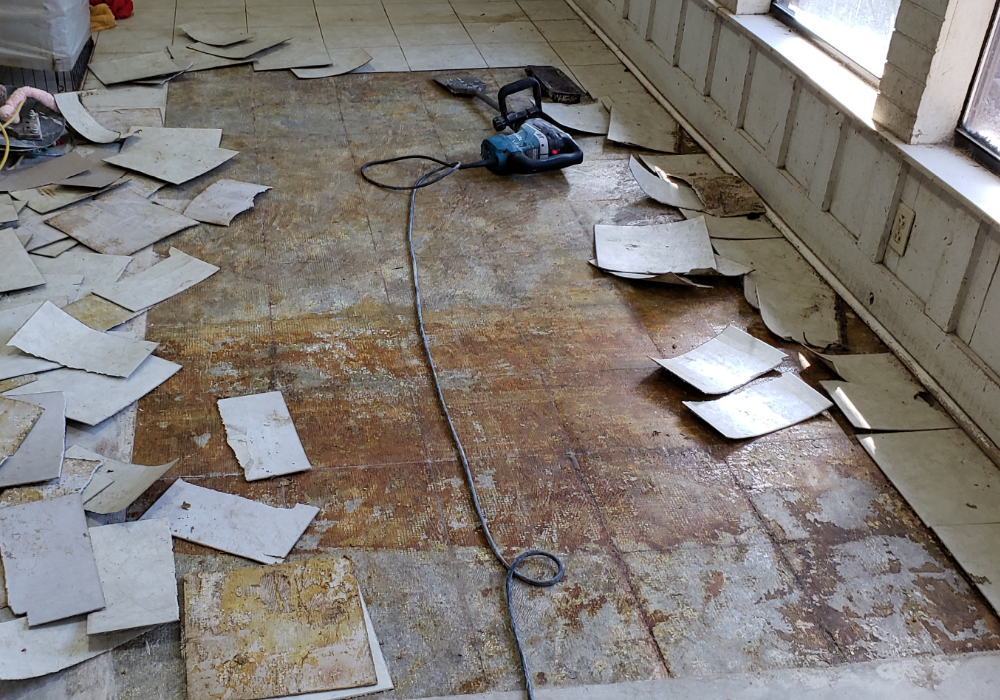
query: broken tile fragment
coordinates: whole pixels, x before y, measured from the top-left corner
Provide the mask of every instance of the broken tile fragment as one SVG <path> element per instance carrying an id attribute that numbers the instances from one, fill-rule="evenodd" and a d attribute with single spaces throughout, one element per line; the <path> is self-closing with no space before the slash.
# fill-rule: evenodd
<path id="1" fill-rule="evenodd" d="M 32 356 L 8 344 L 13 336 L 33 314 L 37 312 L 44 302 L 37 302 L 0 311 L 0 379 L 5 379 L 61 367 L 59 363 Z"/>
<path id="2" fill-rule="evenodd" d="M 47 220 L 48 225 L 58 229 L 90 248 L 101 253 L 116 255 L 129 255 L 166 237 L 197 224 L 194 220 L 128 192 L 99 199 L 55 216 Z M 136 226 L 136 221 L 141 221 L 143 226 Z"/>
<path id="3" fill-rule="evenodd" d="M 682 209 L 701 210 L 703 205 L 696 192 L 686 183 L 669 181 L 659 177 L 643 167 L 635 157 L 631 157 L 629 164 L 630 171 L 644 193 L 653 199 L 663 204 Z"/>
<path id="4" fill-rule="evenodd" d="M 64 155 L 43 160 L 37 164 L 11 170 L 5 170 L 0 179 L 0 192 L 13 192 L 45 187 L 77 174 L 84 172 L 89 166 L 88 161 L 75 151 Z"/>
<path id="5" fill-rule="evenodd" d="M 351 561 L 345 557 L 319 558 L 225 572 L 198 572 L 187 575 L 184 580 L 187 687 L 191 700 L 206 700 L 223 696 L 235 700 L 252 700 L 374 685 L 378 680 Z M 251 673 L 232 673 L 232 657 L 248 655 L 258 659 Z M 271 591 L 282 591 L 283 606 L 273 606 Z M 260 647 L 267 649 L 268 654 L 259 654 Z"/>
<path id="6" fill-rule="evenodd" d="M 72 129 L 89 141 L 102 144 L 111 143 L 121 139 L 121 134 L 105 128 L 99 124 L 87 110 L 80 101 L 80 94 L 76 92 L 67 92 L 63 93 L 55 93 L 54 98 L 61 114 Z"/>
<path id="7" fill-rule="evenodd" d="M 544 103 L 543 108 L 544 115 L 558 125 L 570 130 L 588 134 L 607 135 L 610 127 L 610 115 L 600 102 L 582 105 L 578 104 Z"/>
<path id="8" fill-rule="evenodd" d="M 108 86 L 124 82 L 130 82 L 175 74 L 178 70 L 177 65 L 161 50 L 159 51 L 117 57 L 97 58 L 90 62 L 89 68 L 104 85 Z"/>
<path id="9" fill-rule="evenodd" d="M 723 394 L 734 390 L 780 365 L 786 354 L 731 325 L 716 337 L 688 352 L 673 358 L 653 360 L 658 364 L 706 394 Z"/>
<path id="10" fill-rule="evenodd" d="M 28 224 L 22 225 L 19 230 L 32 233 L 31 238 L 25 248 L 28 252 L 32 252 L 38 249 L 68 238 L 66 234 L 48 225 L 42 221 L 37 221 Z"/>
<path id="11" fill-rule="evenodd" d="M 169 257 L 144 271 L 126 278 L 114 284 L 95 287 L 94 293 L 129 310 L 137 312 L 163 301 L 195 285 L 213 275 L 220 268 L 171 248 Z"/>
<path id="12" fill-rule="evenodd" d="M 177 621 L 179 614 L 172 539 L 168 521 L 161 519 L 152 519 L 90 528 L 89 532 L 106 607 L 87 616 L 87 633 L 91 635 L 138 628 Z"/>
<path id="13" fill-rule="evenodd" d="M 860 443 L 923 521 L 929 526 L 1000 523 L 1000 470 L 961 429 L 954 428 L 945 430 L 911 431 L 860 436 Z"/>
<path id="14" fill-rule="evenodd" d="M 228 59 L 200 52 L 181 45 L 171 45 L 166 48 L 173 59 L 192 63 L 187 72 L 195 72 L 249 63 L 253 59 Z M 156 126 L 162 126 L 162 121 L 159 117 L 159 110 L 152 110 L 155 114 L 155 118 L 146 123 Z M 127 123 L 131 125 L 141 125 L 141 121 L 133 119 Z"/>
<path id="15" fill-rule="evenodd" d="M 271 32 L 258 32 L 253 38 L 226 46 L 214 46 L 210 44 L 201 42 L 188 45 L 188 48 L 222 58 L 233 59 L 244 59 L 249 58 L 263 51 L 288 41 L 292 38 L 292 34 L 287 32 L 275 31 Z"/>
<path id="16" fill-rule="evenodd" d="M 603 269 L 629 273 L 648 274 L 661 274 L 672 273 L 682 275 L 691 274 L 695 271 L 715 268 L 715 259 L 708 233 L 703 220 L 695 219 L 673 223 L 645 226 L 621 226 L 595 225 L 594 232 L 598 265 Z"/>
<path id="17" fill-rule="evenodd" d="M 40 482 L 58 478 L 62 468 L 65 437 L 65 398 L 61 392 L 43 393 L 22 395 L 19 400 L 42 408 L 43 412 L 29 432 L 15 453 L 0 464 L 0 488 Z"/>
<path id="18" fill-rule="evenodd" d="M 178 479 L 146 512 L 141 519 L 166 518 L 170 521 L 172 534 L 177 537 L 266 564 L 279 563 L 287 555 L 318 512 L 318 508 L 297 503 L 292 509 L 271 507 L 259 502 L 197 486 Z"/>
<path id="19" fill-rule="evenodd" d="M 254 197 L 272 188 L 266 186 L 226 179 L 222 179 L 212 184 L 189 204 L 183 212 L 184 216 L 206 223 L 228 226 L 236 215 L 254 206 Z"/>
<path id="20" fill-rule="evenodd" d="M 710 237 L 716 239 L 751 240 L 773 238 L 779 239 L 783 237 L 780 231 L 770 223 L 766 217 L 761 215 L 751 216 L 720 217 L 689 209 L 681 209 L 681 213 L 689 219 L 701 216 L 705 218 Z"/>
<path id="21" fill-rule="evenodd" d="M 14 229 L 1 229 L 0 234 L 0 292 L 19 290 L 44 284 L 45 279 L 32 262 L 26 250 L 19 240 Z"/>
<path id="22" fill-rule="evenodd" d="M 81 500 L 77 493 L 66 496 L 0 508 L 0 557 L 3 561 L 9 607 L 18 615 L 27 614 L 30 627 L 86 613 L 102 608 L 105 604 Z"/>
<path id="23" fill-rule="evenodd" d="M 760 310 L 763 321 L 770 331 L 779 337 L 813 347 L 823 349 L 840 343 L 840 326 L 837 315 L 837 295 L 830 287 L 798 284 L 770 279 L 754 271 L 744 277 L 745 296 L 751 305 Z"/>
<path id="24" fill-rule="evenodd" d="M 744 439 L 764 435 L 793 425 L 808 419 L 831 407 L 832 403 L 793 374 L 784 374 L 780 378 L 758 383 L 716 400 L 700 402 L 684 401 L 685 405 L 724 436 L 731 439 Z"/>
<path id="25" fill-rule="evenodd" d="M 944 411 L 927 400 L 927 392 L 892 354 L 884 353 L 858 355 L 818 355 L 847 381 L 824 381 L 820 383 L 854 427 L 867 430 L 906 431 L 933 430 L 955 428 L 955 423 Z"/>
<path id="26" fill-rule="evenodd" d="M 70 316 L 47 300 L 10 339 L 7 343 L 27 353 L 58 363 L 63 366 L 116 377 L 128 378 L 146 360 L 158 344 L 151 342 L 97 331 Z"/>
<path id="27" fill-rule="evenodd" d="M 228 46 L 253 39 L 254 35 L 222 28 L 208 20 L 190 21 L 178 27 L 190 37 L 196 41 L 213 46 Z"/>
<path id="28" fill-rule="evenodd" d="M 646 99 L 639 98 L 629 101 L 616 99 L 610 111 L 610 121 L 607 138 L 615 142 L 661 152 L 672 153 L 676 152 L 679 146 L 680 130 L 676 121 L 657 103 L 647 95 L 643 95 Z"/>
<path id="29" fill-rule="evenodd" d="M 64 307 L 63 311 L 88 326 L 99 331 L 105 331 L 118 326 L 135 317 L 140 313 L 127 309 L 94 294 L 90 294 L 85 297 Z"/>
<path id="30" fill-rule="evenodd" d="M 179 129 L 163 130 L 152 139 L 150 128 L 145 128 L 129 136 L 121 153 L 104 159 L 107 163 L 165 181 L 171 184 L 179 185 L 210 171 L 236 156 L 239 152 L 215 147 L 206 147 L 195 139 L 193 134 L 175 133 L 203 131 L 192 129 Z"/>
<path id="31" fill-rule="evenodd" d="M 76 618 L 29 629 L 27 618 L 21 617 L 0 624 L 0 680 L 19 680 L 39 677 L 65 669 L 97 656 L 140 636 L 149 629 L 131 630 L 112 634 L 92 635 L 87 634 L 87 621 L 83 618 Z"/>
<path id="32" fill-rule="evenodd" d="M 85 511 L 101 514 L 115 513 L 124 510 L 175 464 L 177 460 L 158 466 L 147 466 L 127 463 L 109 458 L 86 449 L 78 445 L 73 445 L 66 450 L 66 458 L 97 460 L 101 462 L 100 468 L 94 473 L 91 481 L 82 492 Z"/>
<path id="33" fill-rule="evenodd" d="M 0 397 L 0 464 L 16 452 L 32 428 L 41 416 L 43 409 L 31 403 L 4 397 Z M 35 392 L 25 391 L 24 393 L 37 393 Z"/>
<path id="34" fill-rule="evenodd" d="M 255 72 L 277 70 L 330 67 L 331 59 L 321 38 L 292 37 L 289 41 L 261 52 L 253 57 L 253 68 Z"/>
<path id="35" fill-rule="evenodd" d="M 274 392 L 218 400 L 218 406 L 226 431 L 228 443 L 235 453 L 248 481 L 252 481 L 312 469 L 303 448 L 281 392 Z"/>
<path id="36" fill-rule="evenodd" d="M 23 504 L 75 494 L 81 494 L 92 482 L 94 473 L 102 465 L 100 460 L 79 459 L 64 457 L 60 474 L 56 477 L 45 482 L 9 488 L 0 491 L 0 507 Z"/>
<path id="37" fill-rule="evenodd" d="M 373 60 L 371 55 L 363 49 L 337 49 L 329 50 L 330 65 L 316 68 L 292 68 L 292 72 L 298 79 L 312 79 L 336 76 L 352 72 L 368 64 Z"/>
<path id="38" fill-rule="evenodd" d="M 67 401 L 67 418 L 93 426 L 116 414 L 153 390 L 181 369 L 180 365 L 150 355 L 129 378 L 112 377 L 69 368 L 57 369 L 38 375 L 38 380 L 29 386 L 9 390 L 4 396 L 15 397 L 19 394 L 52 391 L 63 391 Z"/>

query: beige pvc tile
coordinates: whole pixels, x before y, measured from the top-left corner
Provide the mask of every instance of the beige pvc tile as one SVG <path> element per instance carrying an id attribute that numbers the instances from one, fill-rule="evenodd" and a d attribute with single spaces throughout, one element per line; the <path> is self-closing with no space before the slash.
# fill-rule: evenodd
<path id="1" fill-rule="evenodd" d="M 395 27 L 395 34 L 398 39 L 399 45 L 404 48 L 404 54 L 407 47 L 424 46 L 440 46 L 465 44 L 472 46 L 473 42 L 466 30 L 461 23 L 448 24 L 406 25 Z"/>
<path id="2" fill-rule="evenodd" d="M 550 44 L 563 61 L 572 66 L 593 65 L 608 65 L 621 63 L 616 55 L 600 40 L 593 41 L 580 41 L 550 42 Z"/>
<path id="3" fill-rule="evenodd" d="M 270 9 L 277 14 L 285 12 L 295 8 L 314 8 L 313 0 L 284 0 L 280 3 L 276 3 L 271 0 L 246 0 L 245 5 L 248 11 L 255 8 L 261 8 Z"/>
<path id="4" fill-rule="evenodd" d="M 451 3 L 455 12 L 464 23 L 489 23 L 493 24 L 517 21 L 528 21 L 528 17 L 517 3 L 512 0 L 496 0 L 492 1 L 460 2 Z"/>
<path id="5" fill-rule="evenodd" d="M 381 7 L 382 3 L 381 0 L 349 0 L 345 2 L 345 0 L 315 0 L 314 4 L 318 10 L 331 7 L 348 6 L 372 6 Z"/>
<path id="6" fill-rule="evenodd" d="M 153 29 L 161 27 L 172 27 L 174 20 L 175 10 L 172 5 L 168 8 L 148 8 L 135 12 L 132 17 L 118 22 L 115 32 L 122 30 L 149 29 Z"/>
<path id="7" fill-rule="evenodd" d="M 582 20 L 574 20 L 535 21 L 535 25 L 544 37 L 551 42 L 582 41 L 594 41 L 598 38 Z"/>
<path id="8" fill-rule="evenodd" d="M 364 49 L 372 56 L 372 61 L 353 72 L 361 73 L 368 72 L 408 72 L 410 69 L 401 48 L 397 46 L 389 47 L 368 47 Z"/>
<path id="9" fill-rule="evenodd" d="M 518 0 L 518 4 L 529 18 L 534 21 L 578 19 L 577 15 L 570 6 L 561 0 Z"/>
<path id="10" fill-rule="evenodd" d="M 598 41 L 597 37 L 583 21 L 578 19 L 560 19 L 549 21 L 536 21 L 535 25 L 545 38 L 551 41 Z"/>
<path id="11" fill-rule="evenodd" d="M 493 25 L 484 23 L 468 23 L 466 28 L 477 44 L 496 43 L 504 44 L 517 43 L 543 43 L 547 40 L 541 35 L 531 22 L 527 21 L 502 23 Z"/>
<path id="12" fill-rule="evenodd" d="M 164 30 L 157 30 L 145 32 L 138 31 L 129 33 L 110 33 L 103 37 L 99 45 L 101 55 L 136 53 L 145 53 L 163 49 L 172 42 L 173 30 L 169 26 Z"/>
<path id="13" fill-rule="evenodd" d="M 475 46 L 471 44 L 463 45 L 424 46 L 402 47 L 411 71 L 488 68 L 487 64 Z"/>
<path id="14" fill-rule="evenodd" d="M 175 18 L 175 25 L 181 25 L 198 21 L 207 21 L 224 28 L 233 25 L 246 25 L 246 9 L 229 7 L 209 8 L 193 7 L 191 8 L 178 8 Z"/>
<path id="15" fill-rule="evenodd" d="M 460 22 L 449 2 L 430 2 L 420 4 L 408 4 L 386 5 L 385 11 L 394 26 L 421 24 L 446 24 Z"/>
<path id="16" fill-rule="evenodd" d="M 328 49 L 333 50 L 340 48 L 364 48 L 386 46 L 399 46 L 397 39 L 391 26 L 385 25 L 344 25 L 322 21 L 321 25 L 324 38 Z"/>
<path id="17" fill-rule="evenodd" d="M 316 5 L 316 13 L 322 22 L 330 21 L 359 24 L 388 24 L 386 13 L 379 2 L 368 5 Z"/>
<path id="18" fill-rule="evenodd" d="M 551 65 L 562 68 L 562 61 L 551 47 L 543 43 L 515 43 L 511 44 L 481 44 L 477 45 L 489 68 L 518 67 L 523 67 L 527 65 Z"/>
<path id="19" fill-rule="evenodd" d="M 209 7 L 216 8 L 245 9 L 246 5 L 245 0 L 219 0 L 212 2 Z M 206 8 L 206 3 L 202 0 L 177 0 L 176 6 L 178 10 L 190 8 Z"/>
<path id="20" fill-rule="evenodd" d="M 247 22 L 251 29 L 256 29 L 260 30 L 272 28 L 305 27 L 319 27 L 319 22 L 314 8 L 298 8 L 293 6 L 284 12 L 278 13 L 262 8 L 247 8 Z"/>

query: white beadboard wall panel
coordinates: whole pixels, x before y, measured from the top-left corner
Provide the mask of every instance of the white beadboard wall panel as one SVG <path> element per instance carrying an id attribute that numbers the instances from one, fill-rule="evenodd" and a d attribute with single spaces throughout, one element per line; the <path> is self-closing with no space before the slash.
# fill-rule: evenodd
<path id="1" fill-rule="evenodd" d="M 727 120 L 735 126 L 739 125 L 738 119 L 751 55 L 751 44 L 748 38 L 723 22 L 719 26 L 719 35 L 710 90 L 711 97 L 723 111 Z"/>
<path id="2" fill-rule="evenodd" d="M 825 101 L 813 90 L 803 90 L 799 96 L 790 135 L 785 163 L 786 170 L 806 191 L 810 199 L 820 207 L 824 205 L 840 140 L 844 117 L 839 109 Z"/>
<path id="3" fill-rule="evenodd" d="M 709 95 L 698 93 L 689 77 L 674 64 L 682 5 L 704 0 L 654 0 L 649 42 L 605 0 L 574 1 L 688 122 L 759 192 L 834 277 L 935 380 L 993 442 L 1000 443 L 1000 379 L 987 365 L 1000 368 L 1000 320 L 1000 233 L 981 224 L 980 211 L 931 191 L 926 196 L 909 186 L 911 172 L 926 169 L 895 140 L 874 130 L 871 119 L 875 93 L 852 87 L 840 77 L 826 85 L 839 69 L 818 59 L 803 67 L 798 64 L 815 49 L 793 44 L 798 40 L 772 18 L 736 16 L 717 9 L 718 39 Z M 913 202 L 916 216 L 909 261 L 892 260 L 884 245 L 899 198 Z M 955 225 L 946 243 L 932 228 Z M 773 35 L 777 43 L 767 43 L 762 34 Z M 889 269 L 890 265 L 907 279 L 906 283 Z"/>
<path id="4" fill-rule="evenodd" d="M 654 4 L 651 29 L 649 39 L 662 55 L 668 64 L 673 65 L 683 7 L 686 0 L 671 0 L 667 2 L 660 0 L 653 0 Z"/>
<path id="5" fill-rule="evenodd" d="M 636 28 L 637 33 L 643 38 L 648 39 L 651 29 L 651 25 L 653 5 L 653 0 L 630 0 L 628 14 L 628 19 Z"/>
<path id="6" fill-rule="evenodd" d="M 1000 373 L 1000 275 L 994 275 L 993 279 L 984 301 L 979 319 L 969 345 L 972 351 L 976 353 L 994 372 Z"/>
<path id="7" fill-rule="evenodd" d="M 902 166 L 901 159 L 879 146 L 879 142 L 868 134 L 866 127 L 853 125 L 849 129 L 844 142 L 830 212 L 840 223 L 858 239 L 879 240 L 886 231 L 889 212 L 894 206 L 893 196 L 896 190 Z M 877 243 L 866 250 L 873 258 L 877 258 Z"/>
<path id="8" fill-rule="evenodd" d="M 994 228 L 984 225 L 972 254 L 973 267 L 969 274 L 969 281 L 966 296 L 959 310 L 956 332 L 964 342 L 970 343 L 983 309 L 985 299 L 1000 265 L 1000 233 Z"/>
<path id="9" fill-rule="evenodd" d="M 717 11 L 712 7 L 704 6 L 697 0 L 689 0 L 685 16 L 683 33 L 681 40 L 678 67 L 691 79 L 698 93 L 706 94 L 707 90 L 714 48 L 713 44 L 717 21 Z"/>
<path id="10" fill-rule="evenodd" d="M 953 298 L 957 300 L 957 294 L 968 268 L 980 223 L 936 186 L 921 177 L 913 207 L 915 214 L 914 222 L 904 255 L 896 262 L 894 273 L 925 305 L 937 290 L 951 289 Z"/>
<path id="11" fill-rule="evenodd" d="M 791 71 L 785 69 L 768 56 L 759 53 L 755 61 L 753 74 L 750 79 L 750 85 L 743 125 L 743 130 L 760 148 L 774 165 L 779 163 L 786 125 L 795 87 L 795 78 Z"/>

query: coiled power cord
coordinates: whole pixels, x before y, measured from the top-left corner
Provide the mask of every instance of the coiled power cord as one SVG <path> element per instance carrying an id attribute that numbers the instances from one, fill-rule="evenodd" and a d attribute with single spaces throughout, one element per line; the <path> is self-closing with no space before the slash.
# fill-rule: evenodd
<path id="1" fill-rule="evenodd" d="M 447 424 L 462 465 L 474 508 L 489 547 L 497 560 L 506 570 L 506 599 L 510 624 L 522 668 L 528 699 L 535 700 L 534 689 L 514 611 L 513 594 L 513 584 L 515 580 L 536 587 L 551 587 L 563 579 L 565 571 L 564 565 L 559 557 L 548 551 L 537 549 L 525 551 L 509 561 L 504 556 L 493 537 L 486 517 L 483 511 L 468 459 L 446 403 L 424 326 L 421 294 L 416 256 L 413 241 L 413 229 L 416 193 L 419 189 L 432 185 L 461 170 L 484 167 L 493 161 L 488 160 L 465 164 L 457 162 L 449 163 L 429 156 L 411 155 L 369 162 L 363 165 L 360 170 L 362 177 L 371 184 L 384 189 L 410 192 L 410 198 L 407 229 L 407 241 L 410 259 L 418 329 L 441 410 Z M 376 180 L 367 174 L 368 168 L 410 160 L 425 160 L 438 165 L 422 175 L 411 185 L 391 185 Z M 546 559 L 556 567 L 556 573 L 549 578 L 533 578 L 519 571 L 519 567 L 526 561 L 533 558 Z"/>

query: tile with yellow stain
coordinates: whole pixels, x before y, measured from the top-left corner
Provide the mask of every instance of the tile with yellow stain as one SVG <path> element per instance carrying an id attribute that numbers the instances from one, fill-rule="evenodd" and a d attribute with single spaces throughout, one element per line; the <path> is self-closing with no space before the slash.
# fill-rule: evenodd
<path id="1" fill-rule="evenodd" d="M 184 578 L 186 634 L 187 689 L 190 700 L 253 700 L 322 691 L 374 685 L 377 679 L 351 559 L 343 557 L 313 559 L 264 567 L 245 568 L 233 571 L 190 573 Z"/>

